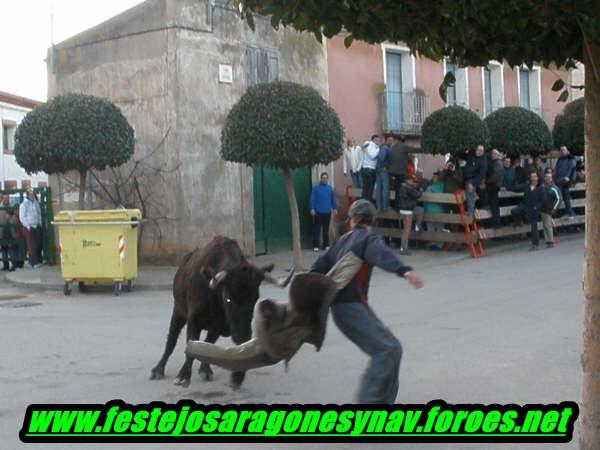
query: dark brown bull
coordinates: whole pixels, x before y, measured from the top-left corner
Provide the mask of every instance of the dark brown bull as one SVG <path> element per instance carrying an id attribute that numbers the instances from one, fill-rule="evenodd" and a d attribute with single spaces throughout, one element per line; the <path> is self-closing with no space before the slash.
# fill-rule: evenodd
<path id="1" fill-rule="evenodd" d="M 285 286 L 291 277 L 282 282 L 275 280 L 270 273 L 274 266 L 257 267 L 247 261 L 237 243 L 229 238 L 219 236 L 215 238 L 202 250 L 197 249 L 187 255 L 175 275 L 173 286 L 174 306 L 171 318 L 165 350 L 158 364 L 152 369 L 150 379 L 163 379 L 166 362 L 173 351 L 182 328 L 187 324 L 187 340 L 199 340 L 201 330 L 207 330 L 205 342 L 212 343 L 216 342 L 219 336 L 230 337 L 238 345 L 250 339 L 253 310 L 259 296 L 259 285 L 265 280 L 281 287 Z M 187 357 L 175 380 L 175 384 L 187 387 L 190 382 L 193 361 L 193 357 Z M 202 363 L 198 373 L 207 381 L 212 380 L 213 374 L 209 364 Z M 242 384 L 246 372 L 232 372 L 231 379 L 234 388 Z"/>

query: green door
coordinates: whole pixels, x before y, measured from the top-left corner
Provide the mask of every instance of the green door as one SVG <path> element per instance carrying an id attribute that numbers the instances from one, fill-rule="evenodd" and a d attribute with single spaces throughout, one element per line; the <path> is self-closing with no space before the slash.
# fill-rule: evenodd
<path id="1" fill-rule="evenodd" d="M 253 176 L 255 235 L 256 254 L 263 254 L 278 249 L 290 249 L 292 245 L 292 232 L 290 210 L 282 171 L 264 167 L 253 167 Z M 312 223 L 309 206 L 311 187 L 311 177 L 309 169 L 295 169 L 292 173 L 299 210 L 301 238 L 303 242 L 310 238 Z"/>

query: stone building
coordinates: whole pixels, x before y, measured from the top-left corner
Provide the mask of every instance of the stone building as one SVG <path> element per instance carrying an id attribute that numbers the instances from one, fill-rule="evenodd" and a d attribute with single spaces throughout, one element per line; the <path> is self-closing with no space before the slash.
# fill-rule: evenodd
<path id="1" fill-rule="evenodd" d="M 69 92 L 77 92 L 105 97 L 119 106 L 136 131 L 136 159 L 150 154 L 149 166 L 178 168 L 146 181 L 161 212 L 161 219 L 147 226 L 142 243 L 143 255 L 156 262 L 176 262 L 183 253 L 205 243 L 215 235 L 220 234 L 237 239 L 249 255 L 268 249 L 257 248 L 260 230 L 275 242 L 278 235 L 287 236 L 289 228 L 284 231 L 287 203 L 283 187 L 272 185 L 277 175 L 262 168 L 252 168 L 223 161 L 219 155 L 221 130 L 228 111 L 251 85 L 276 79 L 296 82 L 312 86 L 327 98 L 328 93 L 325 48 L 311 35 L 298 33 L 290 29 L 274 31 L 267 19 L 257 18 L 254 32 L 225 1 L 208 0 L 149 0 L 50 49 L 48 56 L 49 97 Z M 64 179 L 52 176 L 50 183 L 58 197 L 59 208 L 73 208 L 74 195 L 69 193 Z M 311 183 L 310 170 L 296 173 L 296 184 L 302 200 Z M 280 230 L 268 229 L 279 221 Z"/>

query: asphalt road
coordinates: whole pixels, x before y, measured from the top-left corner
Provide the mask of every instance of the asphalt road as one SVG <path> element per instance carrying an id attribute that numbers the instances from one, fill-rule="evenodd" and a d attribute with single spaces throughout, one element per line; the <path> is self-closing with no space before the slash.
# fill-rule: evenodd
<path id="1" fill-rule="evenodd" d="M 579 399 L 580 381 L 579 355 L 582 330 L 582 277 L 583 239 L 564 240 L 557 248 L 528 253 L 526 242 L 521 249 L 497 253 L 489 258 L 428 265 L 421 273 L 426 285 L 421 291 L 412 291 L 404 281 L 377 270 L 373 276 L 370 305 L 402 341 L 404 350 L 397 403 L 424 403 L 439 398 L 451 403 L 548 403 Z M 64 296 L 56 291 L 30 291 L 0 283 L 0 330 L 2 354 L 0 361 L 0 450 L 26 448 L 18 439 L 25 409 L 29 403 L 102 403 L 117 398 L 133 404 L 159 400 L 173 403 L 185 397 L 203 403 L 351 403 L 367 358 L 341 335 L 330 320 L 326 342 L 319 354 L 306 345 L 292 361 L 286 374 L 282 364 L 250 372 L 241 390 L 233 392 L 228 384 L 228 373 L 216 367 L 214 382 L 202 382 L 195 371 L 187 390 L 171 383 L 183 361 L 184 334 L 167 366 L 165 380 L 148 381 L 149 372 L 162 354 L 172 303 L 170 292 L 135 292 L 114 298 L 109 291 Z M 75 444 L 71 445 L 37 445 L 33 448 L 74 449 L 139 448 L 281 448 L 281 445 L 203 444 L 104 445 Z M 576 439 L 569 444 L 539 445 L 462 444 L 458 445 L 404 444 L 402 448 L 576 448 Z M 266 286 L 261 294 L 283 298 L 281 291 Z M 315 444 L 294 444 L 285 448 L 320 448 Z M 341 444 L 327 447 L 348 448 L 353 446 Z M 381 444 L 378 448 L 398 448 Z"/>

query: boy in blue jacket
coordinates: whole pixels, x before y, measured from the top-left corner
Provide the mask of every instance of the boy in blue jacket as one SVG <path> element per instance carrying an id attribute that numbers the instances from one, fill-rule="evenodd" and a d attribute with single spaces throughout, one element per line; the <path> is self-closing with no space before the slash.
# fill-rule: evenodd
<path id="1" fill-rule="evenodd" d="M 322 172 L 320 179 L 320 183 L 315 186 L 312 190 L 310 200 L 310 211 L 314 221 L 313 232 L 313 248 L 315 252 L 319 251 L 321 229 L 323 238 L 322 247 L 325 250 L 329 245 L 329 229 L 332 212 L 337 215 L 337 206 L 333 189 L 328 183 L 328 173 Z"/>

